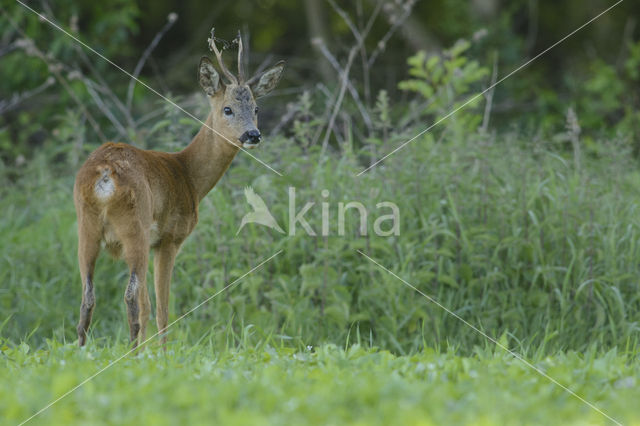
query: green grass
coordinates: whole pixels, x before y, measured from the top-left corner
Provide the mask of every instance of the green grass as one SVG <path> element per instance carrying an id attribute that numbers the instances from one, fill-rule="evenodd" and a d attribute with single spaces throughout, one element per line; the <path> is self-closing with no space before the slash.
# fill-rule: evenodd
<path id="1" fill-rule="evenodd" d="M 345 350 L 332 345 L 299 350 L 262 345 L 258 347 L 221 349 L 206 341 L 194 346 L 172 343 L 166 354 L 154 347 L 137 357 L 127 357 L 35 418 L 31 424 L 132 424 L 172 425 L 177 424 L 403 424 L 412 425 L 466 424 L 483 425 L 508 424 L 612 424 L 608 419 L 504 352 L 478 350 L 473 357 L 463 357 L 450 353 L 439 354 L 431 350 L 409 356 L 396 356 L 387 351 L 364 349 L 357 345 Z M 126 351 L 123 345 L 91 345 L 86 349 L 50 342 L 45 349 L 31 350 L 25 345 L 4 351 L 0 364 L 0 410 L 5 424 L 19 423 Z M 640 391 L 637 384 L 640 368 L 637 363 L 630 365 L 627 358 L 612 351 L 603 355 L 568 353 L 534 360 L 535 365 L 617 420 L 626 424 L 639 424 L 640 414 L 636 409 Z"/>
<path id="2" fill-rule="evenodd" d="M 356 178 L 370 150 L 355 151 L 349 139 L 337 151 L 320 160 L 317 147 L 304 148 L 284 136 L 266 141 L 259 157 L 285 174 L 279 178 L 241 154 L 221 182 L 201 203 L 199 224 L 178 255 L 171 291 L 170 321 L 178 317 L 280 249 L 282 254 L 175 325 L 166 355 L 153 348 L 139 357 L 128 357 L 34 420 L 43 424 L 134 424 L 139 417 L 146 423 L 291 424 L 607 424 L 607 419 L 501 350 L 467 326 L 358 254 L 360 249 L 476 327 L 519 354 L 624 424 L 640 422 L 634 403 L 638 400 L 640 293 L 638 285 L 640 250 L 640 169 L 619 140 L 599 141 L 596 149 L 587 144 L 576 154 L 560 143 L 508 133 L 496 138 L 473 133 L 464 139 L 445 131 L 438 143 L 428 134 L 378 167 Z M 86 351 L 73 346 L 81 291 L 76 261 L 76 228 L 71 193 L 75 157 L 83 158 L 92 146 L 67 157 L 49 146 L 20 170 L 2 170 L 6 184 L 0 190 L 0 320 L 1 374 L 0 415 L 9 424 L 21 421 L 126 351 L 127 329 L 122 297 L 127 278 L 125 264 L 101 255 L 95 275 L 97 305 Z M 262 196 L 282 226 L 288 223 L 288 186 L 295 186 L 299 209 L 309 200 L 317 205 L 307 217 L 315 229 L 320 230 L 322 189 L 330 190 L 331 236 L 284 235 L 251 224 L 235 235 L 247 207 L 242 191 L 249 184 Z M 337 236 L 337 202 L 360 201 L 374 213 L 376 202 L 394 201 L 401 210 L 401 236 L 379 237 L 372 234 L 374 216 L 369 221 L 369 235 L 360 235 L 355 215 L 348 219 L 346 236 Z M 377 149 L 383 153 L 407 136 L 399 134 Z"/>

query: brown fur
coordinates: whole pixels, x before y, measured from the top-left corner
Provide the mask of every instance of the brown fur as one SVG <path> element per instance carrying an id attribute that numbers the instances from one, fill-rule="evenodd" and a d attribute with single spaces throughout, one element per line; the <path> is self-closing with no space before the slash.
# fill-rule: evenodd
<path id="1" fill-rule="evenodd" d="M 198 220 L 198 204 L 222 177 L 241 146 L 240 137 L 249 130 L 257 130 L 256 104 L 252 92 L 253 86 L 231 84 L 224 86 L 210 62 L 203 57 L 199 72 L 199 80 L 209 99 L 211 111 L 205 124 L 186 148 L 178 153 L 167 153 L 143 150 L 121 143 L 106 143 L 93 152 L 78 172 L 74 188 L 74 200 L 78 218 L 78 257 L 83 290 L 78 329 L 79 346 L 84 346 L 95 303 L 93 272 L 102 241 L 112 255 L 123 258 L 129 266 L 130 275 L 125 294 L 131 341 L 136 344 L 145 340 L 147 324 L 151 307 L 146 281 L 146 274 L 150 249 L 154 249 L 154 282 L 156 294 L 156 320 L 159 332 L 165 331 L 167 326 L 169 289 L 175 256 L 184 240 L 193 230 Z M 259 91 L 271 90 L 277 82 L 271 84 L 265 76 L 257 84 Z M 233 116 L 224 115 L 224 107 L 230 107 L 234 112 Z M 273 69 L 264 72 L 273 74 Z"/>

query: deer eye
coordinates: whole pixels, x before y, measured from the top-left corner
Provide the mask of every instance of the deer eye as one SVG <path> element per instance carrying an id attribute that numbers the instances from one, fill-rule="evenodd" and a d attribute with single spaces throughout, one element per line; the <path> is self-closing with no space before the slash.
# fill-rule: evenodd
<path id="1" fill-rule="evenodd" d="M 254 111 L 255 114 L 258 114 L 259 110 L 259 109 L 257 106 Z"/>
<path id="2" fill-rule="evenodd" d="M 224 107 L 223 111 L 226 116 L 230 116 L 233 115 L 233 112 L 231 108 L 229 107 Z"/>

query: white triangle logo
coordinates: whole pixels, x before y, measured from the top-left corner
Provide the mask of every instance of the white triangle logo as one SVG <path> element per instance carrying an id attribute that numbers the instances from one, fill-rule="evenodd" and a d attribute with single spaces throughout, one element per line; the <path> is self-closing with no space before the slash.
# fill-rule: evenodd
<path id="1" fill-rule="evenodd" d="M 236 234 L 237 235 L 246 224 L 253 223 L 261 224 L 284 234 L 285 232 L 279 225 L 269 210 L 261 197 L 257 195 L 251 187 L 246 187 L 244 193 L 247 201 L 253 209 L 253 211 L 246 214 L 243 217 L 239 228 Z"/>

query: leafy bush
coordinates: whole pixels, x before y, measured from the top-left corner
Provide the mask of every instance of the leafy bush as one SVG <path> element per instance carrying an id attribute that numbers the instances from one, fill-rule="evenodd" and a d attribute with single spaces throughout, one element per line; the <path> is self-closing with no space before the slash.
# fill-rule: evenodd
<path id="1" fill-rule="evenodd" d="M 621 66 L 609 64 L 600 59 L 595 59 L 591 64 L 589 71 L 589 76 L 584 83 L 578 83 L 581 87 L 577 90 L 576 109 L 581 121 L 582 126 L 589 136 L 591 145 L 598 151 L 603 148 L 594 140 L 594 136 L 616 133 L 627 138 L 627 142 L 633 149 L 633 154 L 637 156 L 640 152 L 640 140 L 637 135 L 640 134 L 640 101 L 637 95 L 637 90 L 640 84 L 640 42 L 634 43 L 630 42 L 625 50 L 624 60 Z"/>
<path id="2" fill-rule="evenodd" d="M 488 69 L 479 65 L 478 61 L 469 59 L 465 54 L 472 44 L 465 40 L 460 40 L 451 48 L 444 51 L 442 55 L 434 55 L 428 56 L 423 50 L 406 60 L 410 66 L 409 73 L 412 78 L 401 82 L 397 85 L 400 89 L 418 93 L 427 103 L 423 108 L 420 117 L 435 122 L 451 112 L 458 109 L 478 93 L 474 91 L 478 85 L 489 73 Z M 482 114 L 467 111 L 482 104 L 482 97 L 479 97 L 468 105 L 466 110 L 458 112 L 451 121 L 457 124 L 459 131 L 456 136 L 461 136 L 466 132 L 474 131 L 479 125 L 482 119 Z"/>

